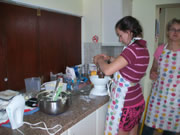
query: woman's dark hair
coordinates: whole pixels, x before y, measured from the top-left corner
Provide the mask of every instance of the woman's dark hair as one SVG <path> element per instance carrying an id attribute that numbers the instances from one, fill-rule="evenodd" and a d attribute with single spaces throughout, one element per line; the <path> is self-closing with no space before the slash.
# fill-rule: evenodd
<path id="1" fill-rule="evenodd" d="M 125 31 L 129 30 L 133 33 L 133 37 L 137 37 L 138 36 L 142 37 L 142 28 L 138 20 L 135 18 L 131 16 L 127 16 L 125 17 L 124 17 L 117 22 L 115 26 L 115 28 L 125 32 Z"/>
<path id="2" fill-rule="evenodd" d="M 173 18 L 173 19 L 168 22 L 167 27 L 167 31 L 169 31 L 172 25 L 175 24 L 180 24 L 180 19 Z"/>

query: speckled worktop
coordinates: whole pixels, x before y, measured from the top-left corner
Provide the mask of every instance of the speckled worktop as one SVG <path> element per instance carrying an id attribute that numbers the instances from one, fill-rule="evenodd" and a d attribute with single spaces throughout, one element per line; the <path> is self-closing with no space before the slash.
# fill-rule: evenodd
<path id="1" fill-rule="evenodd" d="M 87 91 L 83 93 L 79 92 L 72 94 L 72 103 L 68 110 L 65 112 L 59 115 L 54 116 L 45 114 L 45 113 L 38 111 L 31 115 L 28 115 L 24 116 L 24 121 L 26 122 L 33 123 L 37 123 L 41 121 L 44 121 L 46 124 L 48 128 L 53 127 L 58 124 L 62 125 L 62 127 L 61 131 L 60 131 L 56 134 L 59 135 L 71 127 L 84 118 L 88 115 L 96 110 L 103 105 L 108 102 L 108 96 L 97 96 L 89 97 L 89 93 L 91 89 L 91 87 L 92 86 L 88 85 L 83 89 Z M 33 129 L 28 125 L 25 124 L 19 128 L 25 135 L 48 135 L 47 131 L 42 130 L 38 129 Z M 21 135 L 17 130 L 13 130 L 9 128 L 4 127 L 0 127 L 0 135 Z"/>

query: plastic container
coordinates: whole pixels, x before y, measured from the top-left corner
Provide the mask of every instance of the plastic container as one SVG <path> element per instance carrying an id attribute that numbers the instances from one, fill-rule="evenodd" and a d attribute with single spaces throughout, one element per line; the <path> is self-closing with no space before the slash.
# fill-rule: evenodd
<path id="1" fill-rule="evenodd" d="M 31 78 L 27 78 L 23 80 L 25 80 L 25 84 L 26 92 L 39 92 L 40 90 L 41 85 L 41 81 L 40 77 L 33 77 Z"/>
<path id="2" fill-rule="evenodd" d="M 82 69 L 82 73 L 84 77 L 88 77 L 89 75 L 89 64 L 84 64 L 86 65 L 83 65 Z"/>
<path id="3" fill-rule="evenodd" d="M 56 81 L 49 81 L 51 82 L 47 82 L 42 85 L 44 86 L 46 90 L 50 91 L 54 91 L 55 89 Z M 67 83 L 64 83 L 60 82 L 58 86 L 59 87 L 61 85 L 63 85 L 62 90 L 62 91 L 66 91 L 67 89 Z M 57 89 L 58 89 L 59 88 L 57 88 Z"/>

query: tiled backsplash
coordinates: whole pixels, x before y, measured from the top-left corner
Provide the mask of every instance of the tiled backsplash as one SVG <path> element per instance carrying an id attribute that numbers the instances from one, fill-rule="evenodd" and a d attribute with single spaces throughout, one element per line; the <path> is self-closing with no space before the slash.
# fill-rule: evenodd
<path id="1" fill-rule="evenodd" d="M 82 44 L 84 45 L 84 64 L 92 63 L 93 56 L 95 56 L 95 55 L 103 53 L 111 56 L 116 56 L 114 57 L 118 56 L 121 52 L 123 48 L 123 46 L 102 46 L 102 44 L 100 43 L 86 43 Z"/>

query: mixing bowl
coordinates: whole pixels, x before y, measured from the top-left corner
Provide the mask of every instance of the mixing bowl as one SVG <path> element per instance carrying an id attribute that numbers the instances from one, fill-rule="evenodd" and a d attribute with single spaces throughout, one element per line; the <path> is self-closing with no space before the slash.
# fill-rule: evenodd
<path id="1" fill-rule="evenodd" d="M 92 75 L 94 76 L 90 76 L 90 80 L 91 82 L 94 86 L 90 93 L 90 94 L 98 96 L 103 96 L 108 95 L 107 88 L 107 86 L 106 86 L 108 82 L 111 78 L 108 76 L 103 77 L 105 78 L 99 78 L 98 75 Z"/>
<path id="2" fill-rule="evenodd" d="M 40 111 L 41 111 L 47 114 L 52 115 L 56 115 L 60 114 L 64 112 L 68 109 L 72 102 L 71 101 L 71 94 L 69 93 L 62 92 L 56 101 L 52 101 L 53 91 L 43 91 L 45 92 L 41 92 L 37 95 L 38 101 L 38 105 L 40 109 Z"/>

